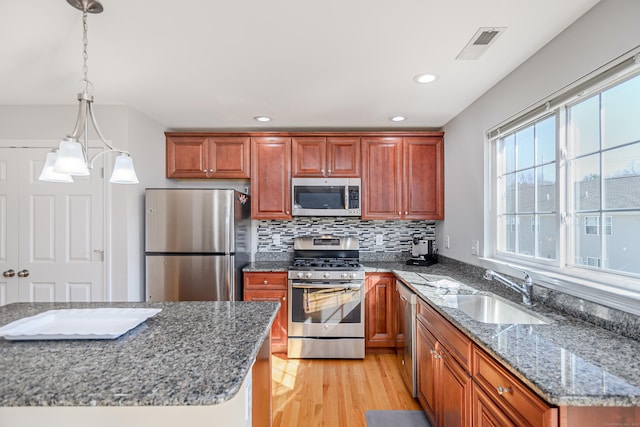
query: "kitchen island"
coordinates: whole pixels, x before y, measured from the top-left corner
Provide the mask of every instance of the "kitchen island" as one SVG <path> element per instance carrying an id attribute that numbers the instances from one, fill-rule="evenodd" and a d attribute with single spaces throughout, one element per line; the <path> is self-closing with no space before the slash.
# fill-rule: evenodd
<path id="1" fill-rule="evenodd" d="M 0 327 L 18 319 L 54 309 L 85 308 L 159 308 L 163 311 L 116 339 L 90 340 L 8 341 L 0 338 L 0 425 L 45 425 L 140 426 L 211 425 L 212 420 L 227 425 L 250 426 L 252 388 L 254 412 L 270 400 L 270 367 L 269 350 L 270 328 L 279 307 L 278 303 L 220 302 L 169 302 L 165 303 L 103 303 L 85 304 L 73 303 L 11 304 L 0 308 Z M 270 404 L 260 410 L 267 426 L 270 422 Z M 255 396 L 257 390 L 268 395 Z"/>

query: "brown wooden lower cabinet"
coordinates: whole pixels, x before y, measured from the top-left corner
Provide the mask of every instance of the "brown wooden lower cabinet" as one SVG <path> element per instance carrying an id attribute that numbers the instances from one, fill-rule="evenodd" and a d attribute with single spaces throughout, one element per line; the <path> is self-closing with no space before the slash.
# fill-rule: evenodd
<path id="1" fill-rule="evenodd" d="M 261 347 L 256 357 L 252 370 L 252 427 L 271 427 L 273 416 L 272 401 L 272 370 L 270 340 L 270 334 Z"/>
<path id="2" fill-rule="evenodd" d="M 418 399 L 425 412 L 430 423 L 433 427 L 446 426 L 471 426 L 471 399 L 472 381 L 468 372 L 456 361 L 439 340 L 429 329 L 430 324 L 419 319 L 417 327 Z"/>
<path id="3" fill-rule="evenodd" d="M 640 407 L 636 406 L 630 407 L 559 407 L 560 427 L 587 426 L 636 426 L 640 424 Z"/>
<path id="4" fill-rule="evenodd" d="M 243 275 L 244 301 L 278 301 L 281 305 L 271 330 L 271 349 L 272 353 L 286 353 L 288 344 L 288 319 L 287 296 L 287 273 L 273 272 L 245 272 Z"/>
<path id="5" fill-rule="evenodd" d="M 541 399 L 491 357 L 473 344 L 470 340 L 426 303 L 418 301 L 417 338 L 418 384 L 418 399 L 433 427 L 449 426 L 527 426 L 556 427 L 558 423 L 558 408 L 549 405 Z"/>
<path id="6" fill-rule="evenodd" d="M 395 276 L 391 273 L 377 273 L 375 274 L 367 274 L 365 280 L 365 344 L 367 348 L 378 347 L 387 347 L 391 348 L 396 346 L 394 321 L 395 315 L 394 303 L 395 287 Z"/>
<path id="7" fill-rule="evenodd" d="M 473 421 L 473 425 L 477 427 L 519 427 L 511 421 L 501 409 L 480 387 L 474 386 L 472 390 Z"/>
<path id="8" fill-rule="evenodd" d="M 520 426 L 535 426 L 554 427 L 558 425 L 558 408 L 550 406 L 529 389 L 490 356 L 478 348 L 474 348 L 473 361 L 473 371 L 474 387 L 482 390 L 495 403 L 496 411 L 500 411 L 501 415 L 508 418 L 514 424 Z"/>

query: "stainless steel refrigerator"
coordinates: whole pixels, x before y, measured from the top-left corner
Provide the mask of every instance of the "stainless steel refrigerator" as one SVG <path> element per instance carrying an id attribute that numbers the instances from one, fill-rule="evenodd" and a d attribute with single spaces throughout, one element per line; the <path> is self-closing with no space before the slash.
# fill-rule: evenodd
<path id="1" fill-rule="evenodd" d="M 145 196 L 145 221 L 146 301 L 177 301 L 242 300 L 241 268 L 250 262 L 250 197 L 234 190 L 210 189 L 147 189 Z"/>

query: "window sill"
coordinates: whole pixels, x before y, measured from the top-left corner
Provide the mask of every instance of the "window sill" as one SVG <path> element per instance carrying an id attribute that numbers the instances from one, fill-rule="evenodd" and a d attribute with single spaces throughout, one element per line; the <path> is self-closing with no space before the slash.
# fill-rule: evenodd
<path id="1" fill-rule="evenodd" d="M 586 272 L 568 267 L 563 269 L 515 260 L 495 258 L 480 258 L 483 268 L 488 268 L 501 273 L 521 278 L 521 273 L 509 267 L 526 270 L 533 280 L 534 284 L 629 313 L 640 317 L 640 280 L 633 278 L 598 272 Z"/>

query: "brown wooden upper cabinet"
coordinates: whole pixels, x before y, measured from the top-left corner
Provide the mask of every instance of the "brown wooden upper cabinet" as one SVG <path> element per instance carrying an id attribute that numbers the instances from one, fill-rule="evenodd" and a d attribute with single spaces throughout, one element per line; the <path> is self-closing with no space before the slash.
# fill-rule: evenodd
<path id="1" fill-rule="evenodd" d="M 434 133 L 434 136 L 378 136 L 362 137 L 362 219 L 383 220 L 396 219 L 419 220 L 425 219 L 436 220 L 444 218 L 444 150 L 442 133 Z"/>
<path id="2" fill-rule="evenodd" d="M 250 178 L 250 136 L 225 136 L 199 135 L 194 133 L 184 134 L 166 133 L 166 178 L 199 178 L 203 179 L 212 178 Z"/>
<path id="3" fill-rule="evenodd" d="M 291 219 L 291 137 L 283 137 L 269 136 L 267 137 L 251 137 L 252 166 L 251 171 L 252 200 L 251 207 L 253 219 Z"/>
<path id="4" fill-rule="evenodd" d="M 360 136 L 302 136 L 292 138 L 292 177 L 360 177 Z"/>

